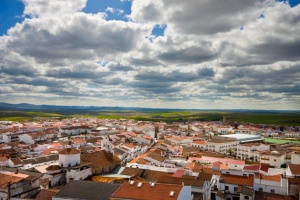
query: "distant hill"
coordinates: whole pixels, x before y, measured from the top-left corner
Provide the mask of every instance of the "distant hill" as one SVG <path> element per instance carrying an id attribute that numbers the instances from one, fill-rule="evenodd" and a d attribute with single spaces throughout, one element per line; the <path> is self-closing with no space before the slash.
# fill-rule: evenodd
<path id="1" fill-rule="evenodd" d="M 240 113 L 246 112 L 249 113 L 276 113 L 281 112 L 279 113 L 288 112 L 299 112 L 299 110 L 292 111 L 290 110 L 262 110 L 240 109 L 179 109 L 157 108 L 153 108 L 131 107 L 118 107 L 96 106 L 68 106 L 46 105 L 39 105 L 24 103 L 16 104 L 12 104 L 1 102 L 0 103 L 0 110 L 29 111 L 79 111 L 77 112 L 84 111 L 127 111 L 152 112 L 162 112 L 185 111 L 220 111 Z"/>

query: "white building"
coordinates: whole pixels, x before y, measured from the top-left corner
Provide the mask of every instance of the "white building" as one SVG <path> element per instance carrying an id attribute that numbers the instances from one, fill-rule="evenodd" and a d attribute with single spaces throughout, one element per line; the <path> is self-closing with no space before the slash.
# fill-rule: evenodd
<path id="1" fill-rule="evenodd" d="M 219 192 L 217 194 L 216 198 L 217 200 L 224 199 L 250 199 L 254 199 L 255 194 L 253 189 L 254 185 L 254 175 L 251 174 L 243 176 L 228 174 L 221 174 L 218 187 Z M 240 197 L 242 196 L 243 198 Z"/>
<path id="2" fill-rule="evenodd" d="M 286 155 L 285 152 L 272 151 L 268 151 L 268 152 L 261 153 L 260 158 L 260 163 L 263 164 L 267 164 L 274 167 L 279 168 L 281 168 L 282 165 L 285 164 L 285 159 Z"/>
<path id="3" fill-rule="evenodd" d="M 255 182 L 254 187 L 255 191 L 271 193 L 283 195 L 287 195 L 288 193 L 288 192 L 287 185 L 288 187 L 287 179 L 282 177 L 279 173 L 279 175 L 271 175 L 257 174 L 255 176 Z"/>
<path id="4" fill-rule="evenodd" d="M 40 141 L 46 141 L 47 139 L 47 135 L 44 133 L 40 132 L 36 132 L 34 133 L 28 133 L 20 135 L 19 136 L 19 140 L 27 144 L 34 144 Z"/>
<path id="5" fill-rule="evenodd" d="M 239 141 L 234 141 L 218 140 L 215 140 L 211 141 L 206 141 L 206 148 L 208 151 L 212 151 L 221 153 L 225 154 L 229 154 L 230 150 L 232 155 L 233 154 L 234 154 L 237 148 L 237 146 L 239 143 Z"/>
<path id="6" fill-rule="evenodd" d="M 259 162 L 260 160 L 260 152 L 263 152 L 270 151 L 270 145 L 266 145 L 261 143 L 243 143 L 245 144 L 241 144 L 237 145 L 237 158 L 244 160 L 250 160 L 255 162 Z"/>
<path id="7" fill-rule="evenodd" d="M 295 152 L 291 154 L 291 164 L 300 164 L 300 152 Z"/>
<path id="8" fill-rule="evenodd" d="M 92 169 L 86 164 L 81 163 L 80 160 L 80 152 L 77 150 L 73 148 L 68 148 L 59 152 L 59 166 L 63 167 L 64 171 L 66 171 L 66 181 L 68 182 L 72 180 L 82 180 L 86 178 L 91 175 L 92 175 Z"/>

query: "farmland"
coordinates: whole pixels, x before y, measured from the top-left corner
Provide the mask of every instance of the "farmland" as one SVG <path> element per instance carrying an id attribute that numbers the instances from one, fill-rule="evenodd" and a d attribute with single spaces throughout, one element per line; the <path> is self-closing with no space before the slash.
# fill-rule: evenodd
<path id="1" fill-rule="evenodd" d="M 27 111 L 13 110 L 0 110 L 0 120 L 15 121 L 32 121 L 40 118 L 55 117 L 60 118 L 83 117 L 83 118 L 94 117 L 101 119 L 132 119 L 140 121 L 160 121 L 173 122 L 196 121 L 221 121 L 225 116 L 227 121 L 242 123 L 267 124 L 274 125 L 282 125 L 295 126 L 300 125 L 300 112 L 283 112 L 277 111 L 271 112 L 239 111 L 229 110 L 231 111 L 187 110 L 156 110 L 152 111 L 146 110 L 113 110 L 78 110 L 39 110 Z"/>

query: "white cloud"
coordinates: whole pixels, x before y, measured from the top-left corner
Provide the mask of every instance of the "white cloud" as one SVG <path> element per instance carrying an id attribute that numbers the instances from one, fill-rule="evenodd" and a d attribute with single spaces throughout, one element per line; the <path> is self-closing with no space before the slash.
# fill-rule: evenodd
<path id="1" fill-rule="evenodd" d="M 56 17 L 62 15 L 71 14 L 78 11 L 81 11 L 86 5 L 87 0 L 47 0 L 49 1 L 41 0 L 23 0 L 23 1 L 25 5 L 25 9 L 23 15 L 28 15 L 32 17 Z"/>
<path id="2" fill-rule="evenodd" d="M 120 9 L 112 8 L 113 7 L 108 7 L 105 11 L 105 12 L 116 13 L 119 15 L 124 13 L 124 10 Z"/>
<path id="3" fill-rule="evenodd" d="M 138 106 L 186 108 L 218 108 L 295 109 L 300 106 L 300 82 L 299 75 L 300 57 L 298 53 L 300 48 L 300 22 L 299 18 L 300 6 L 291 8 L 286 4 L 274 1 L 247 0 L 222 2 L 215 0 L 192 1 L 166 0 L 133 0 L 129 21 L 107 20 L 106 13 L 119 14 L 125 12 L 120 8 L 107 8 L 105 13 L 89 14 L 82 12 L 87 0 L 24 0 L 25 4 L 24 15 L 32 16 L 9 30 L 7 36 L 0 37 L 0 59 L 1 67 L 0 97 L 8 102 L 26 101 L 30 103 L 40 103 L 36 100 L 51 104 Z M 163 36 L 154 37 L 151 33 L 155 24 L 166 24 L 166 29 Z M 259 18 L 262 13 L 265 18 Z M 244 29 L 240 30 L 241 25 Z"/>

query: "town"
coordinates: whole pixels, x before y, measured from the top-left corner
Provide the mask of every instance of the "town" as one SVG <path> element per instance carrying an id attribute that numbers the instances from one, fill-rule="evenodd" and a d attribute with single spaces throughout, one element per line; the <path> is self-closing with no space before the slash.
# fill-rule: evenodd
<path id="1" fill-rule="evenodd" d="M 41 200 L 80 199 L 165 199 L 198 200 L 277 199 L 300 199 L 300 143 L 298 139 L 300 135 L 299 126 L 288 127 L 261 125 L 242 123 L 228 123 L 225 116 L 222 121 L 196 121 L 167 123 L 163 122 L 140 121 L 124 119 L 117 120 L 109 119 L 85 118 L 81 117 L 60 119 L 56 117 L 42 118 L 29 122 L 0 121 L 0 199 L 36 199 Z M 270 141 L 278 138 L 286 142 L 275 143 Z"/>

